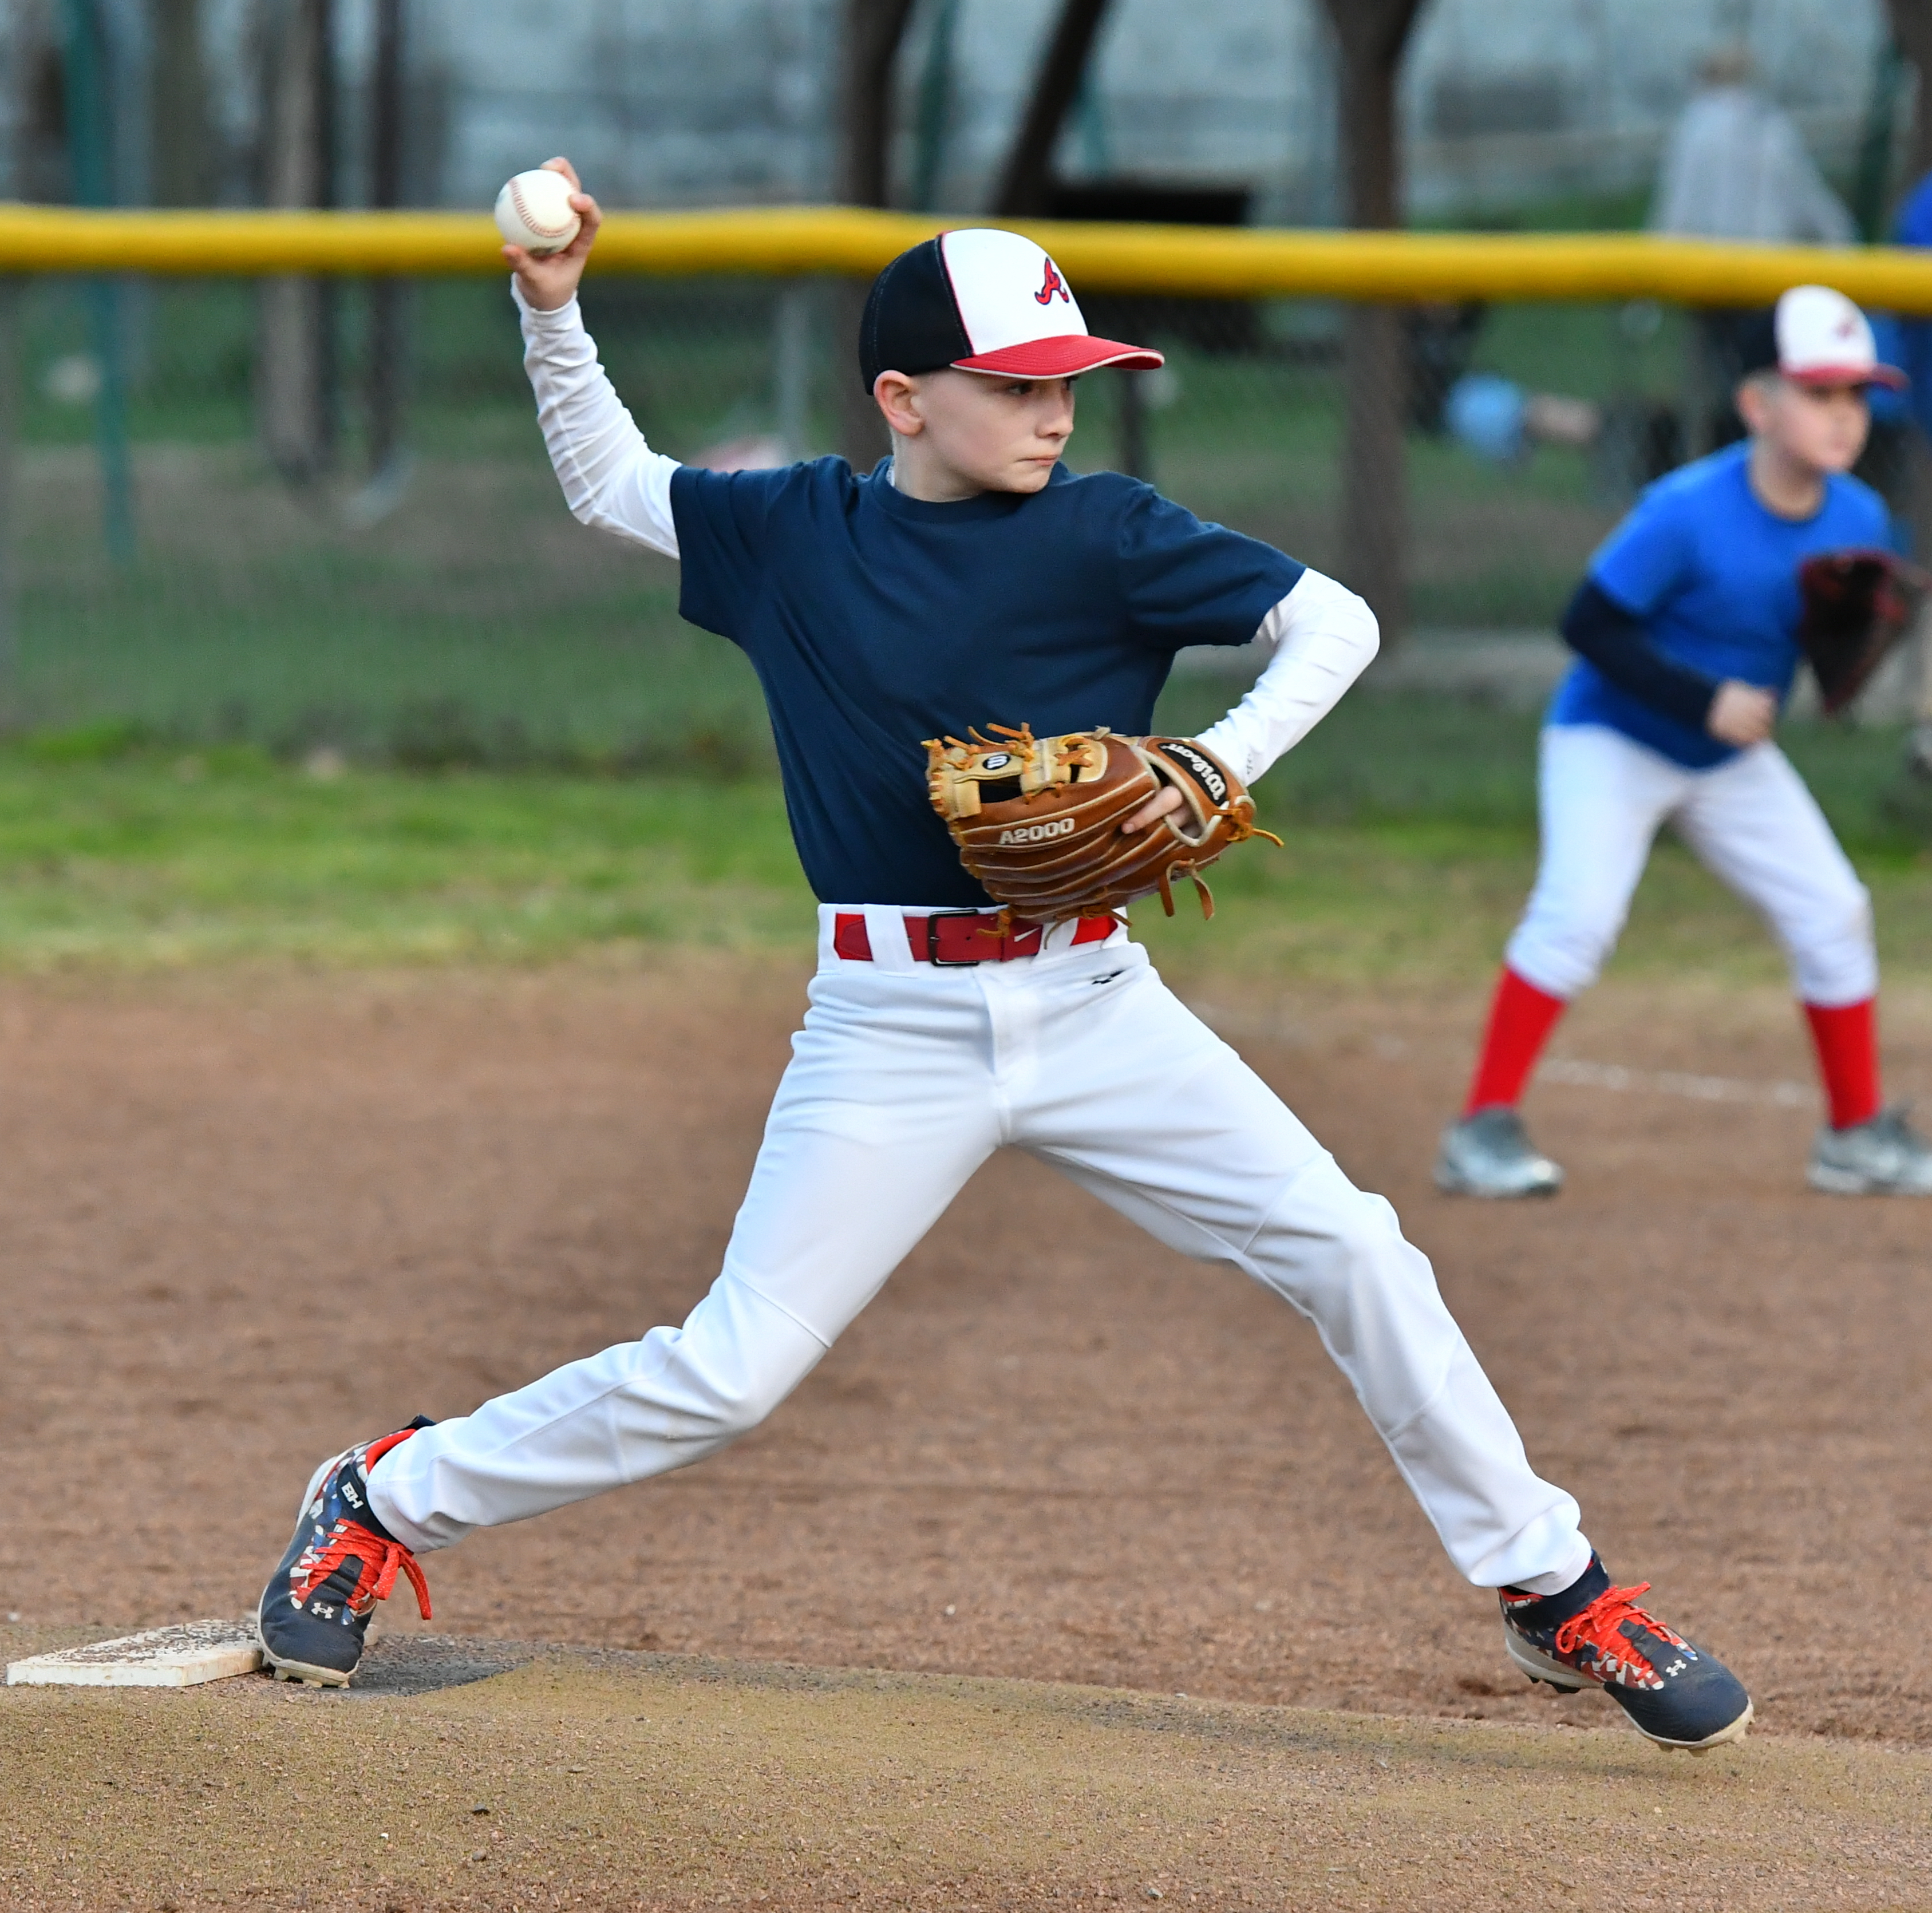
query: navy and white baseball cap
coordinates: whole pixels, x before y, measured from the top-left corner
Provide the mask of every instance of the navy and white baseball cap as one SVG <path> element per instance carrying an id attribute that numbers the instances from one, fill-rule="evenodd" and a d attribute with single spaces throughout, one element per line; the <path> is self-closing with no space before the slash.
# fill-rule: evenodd
<path id="1" fill-rule="evenodd" d="M 1782 295 L 1773 311 L 1753 322 L 1742 345 L 1744 373 L 1774 370 L 1797 383 L 1816 385 L 1880 385 L 1898 390 L 1910 383 L 1904 372 L 1880 361 L 1872 327 L 1858 305 L 1834 289 L 1816 284 L 1792 287 Z"/>
<path id="2" fill-rule="evenodd" d="M 1012 378 L 1060 379 L 1109 365 L 1150 370 L 1163 364 L 1162 354 L 1147 348 L 1095 336 L 1088 331 L 1079 307 L 1058 268 L 1041 247 L 1018 234 L 993 229 L 968 229 L 943 234 L 902 254 L 884 268 L 872 287 L 860 326 L 860 366 L 867 392 L 886 370 L 913 375 L 947 367 Z"/>

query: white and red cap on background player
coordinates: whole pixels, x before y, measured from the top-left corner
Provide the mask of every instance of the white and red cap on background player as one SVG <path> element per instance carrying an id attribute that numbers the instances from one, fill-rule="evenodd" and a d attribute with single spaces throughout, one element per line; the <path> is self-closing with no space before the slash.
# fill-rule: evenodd
<path id="1" fill-rule="evenodd" d="M 1811 385 L 1881 385 L 1898 390 L 1910 382 L 1904 372 L 1879 361 L 1872 328 L 1857 304 L 1832 288 L 1805 284 L 1786 290 L 1746 344 L 1744 372 L 1773 370 L 1796 382 Z"/>
<path id="2" fill-rule="evenodd" d="M 866 391 L 871 391 L 880 373 L 890 370 L 914 376 L 946 367 L 1009 378 L 1046 379 L 1071 376 L 1107 365 L 1151 370 L 1164 363 L 1159 352 L 1091 334 L 1064 276 L 1044 250 L 1018 234 L 993 229 L 968 229 L 944 233 L 900 255 L 881 271 L 871 290 L 860 326 L 860 360 Z"/>

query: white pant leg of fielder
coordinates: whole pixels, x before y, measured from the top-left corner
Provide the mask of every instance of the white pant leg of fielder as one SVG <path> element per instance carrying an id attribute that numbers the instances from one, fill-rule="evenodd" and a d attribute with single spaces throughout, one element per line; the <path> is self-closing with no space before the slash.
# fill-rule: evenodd
<path id="1" fill-rule="evenodd" d="M 1695 780 L 1673 820 L 1688 843 L 1709 869 L 1763 914 L 1787 954 L 1798 994 L 1804 1003 L 1834 1008 L 1864 1001 L 1876 993 L 1878 975 L 1870 898 L 1808 787 L 1781 751 L 1768 742 L 1754 747 Z"/>
<path id="2" fill-rule="evenodd" d="M 1517 1432 L 1440 1296 L 1428 1261 L 1404 1239 L 1389 1204 L 1354 1188 L 1316 1140 L 1244 1062 L 1167 991 L 1137 946 L 1090 962 L 985 974 L 996 1065 L 1012 1141 L 1058 1168 L 1173 1248 L 1252 1275 L 1311 1320 L 1461 1573 L 1480 1586 L 1549 1579 L 1543 1592 L 1567 1585 L 1589 1561 L 1574 1500 L 1532 1471 Z"/>
<path id="3" fill-rule="evenodd" d="M 1568 1001 L 1592 985 L 1616 943 L 1658 828 L 1688 795 L 1698 775 L 1604 726 L 1546 727 L 1540 736 L 1539 760 L 1540 860 L 1537 879 L 1524 915 L 1506 949 L 1505 961 L 1517 974 L 1540 990 Z"/>
<path id="4" fill-rule="evenodd" d="M 896 975 L 880 966 L 850 964 L 820 974 L 779 1090 L 718 1279 L 680 1328 L 664 1327 L 563 1367 L 465 1416 L 422 1431 L 383 1458 L 370 1478 L 371 1504 L 396 1537 L 418 1552 L 451 1546 L 472 1529 L 518 1520 L 703 1459 L 758 1423 L 787 1397 L 949 1204 L 998 1140 L 986 1058 L 983 1009 L 969 970 Z M 904 972 L 913 968 L 902 931 L 897 949 Z"/>

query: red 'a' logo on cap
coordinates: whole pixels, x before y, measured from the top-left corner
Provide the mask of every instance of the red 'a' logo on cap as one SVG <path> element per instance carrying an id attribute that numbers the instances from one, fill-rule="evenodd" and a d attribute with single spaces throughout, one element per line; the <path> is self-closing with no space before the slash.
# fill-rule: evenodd
<path id="1" fill-rule="evenodd" d="M 1045 276 L 1042 286 L 1034 295 L 1036 301 L 1043 306 L 1048 305 L 1056 295 L 1064 301 L 1071 304 L 1070 295 L 1053 262 L 1048 257 L 1046 262 Z"/>

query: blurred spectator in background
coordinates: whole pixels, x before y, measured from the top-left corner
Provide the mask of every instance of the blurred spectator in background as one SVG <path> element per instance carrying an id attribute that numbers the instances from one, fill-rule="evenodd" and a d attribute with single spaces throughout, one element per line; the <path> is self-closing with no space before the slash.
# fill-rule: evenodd
<path id="1" fill-rule="evenodd" d="M 1408 355 L 1407 397 L 1409 428 L 1429 436 L 1440 436 L 1446 428 L 1445 407 L 1450 393 L 1469 371 L 1472 358 L 1490 312 L 1484 301 L 1469 300 L 1460 302 L 1437 301 L 1419 304 L 1408 308 L 1404 317 Z"/>
<path id="2" fill-rule="evenodd" d="M 1592 448 L 1616 427 L 1616 483 L 1642 485 L 1676 462 L 1686 444 L 1694 455 L 1742 437 L 1732 396 L 1742 375 L 1741 337 L 1756 313 L 1747 310 L 1708 310 L 1696 315 L 1688 433 L 1660 430 L 1654 405 L 1626 403 L 1630 417 L 1610 418 L 1601 407 L 1582 399 L 1528 391 L 1496 374 L 1468 370 L 1483 309 L 1447 307 L 1432 331 L 1424 320 L 1412 324 L 1413 422 L 1422 430 L 1445 433 L 1480 458 L 1501 464 L 1520 461 L 1539 443 Z M 1852 216 L 1820 174 L 1792 118 L 1754 83 L 1750 55 L 1741 43 L 1715 50 L 1700 67 L 1698 87 L 1672 129 L 1661 164 L 1650 221 L 1652 229 L 1670 235 L 1778 243 L 1850 244 L 1857 235 Z M 1932 242 L 1932 190 L 1924 198 L 1925 242 Z M 1924 347 L 1932 359 L 1932 327 L 1926 328 Z M 1932 399 L 1924 415 L 1932 430 Z"/>
<path id="3" fill-rule="evenodd" d="M 1754 83 L 1752 58 L 1743 44 L 1731 44 L 1714 51 L 1700 68 L 1698 87 L 1672 129 L 1662 161 L 1650 221 L 1652 230 L 1669 235 L 1778 243 L 1850 244 L 1857 235 L 1852 216 L 1820 175 L 1790 116 Z M 1693 451 L 1707 451 L 1744 436 L 1730 397 L 1742 375 L 1741 338 L 1753 313 L 1711 309 L 1698 315 L 1696 363 L 1693 368 L 1694 416 L 1703 429 L 1694 435 Z"/>
<path id="4" fill-rule="evenodd" d="M 1496 373 L 1475 372 L 1463 376 L 1450 391 L 1443 409 L 1444 424 L 1450 436 L 1480 457 L 1500 465 L 1520 462 L 1538 445 L 1558 445 L 1586 450 L 1595 444 L 1604 423 L 1602 408 L 1589 400 L 1552 393 L 1532 391 Z"/>
<path id="5" fill-rule="evenodd" d="M 1929 438 L 1932 438 L 1932 319 L 1917 318 L 1882 322 L 1885 344 L 1894 355 L 1890 361 L 1897 364 L 1909 375 L 1912 383 L 1898 403 Z M 1899 246 L 1932 247 L 1932 174 L 1928 174 L 1904 199 L 1896 218 L 1893 238 Z"/>
<path id="6" fill-rule="evenodd" d="M 1856 236 L 1852 217 L 1821 176 L 1790 116 L 1753 83 L 1748 50 L 1733 44 L 1712 54 L 1700 70 L 1699 86 L 1673 128 L 1664 153 L 1650 223 L 1656 232 L 1679 235 L 1796 243 L 1847 244 Z"/>
<path id="7" fill-rule="evenodd" d="M 1489 309 L 1484 302 L 1472 301 L 1458 304 L 1423 304 L 1410 309 L 1406 320 L 1409 349 L 1408 423 L 1412 429 L 1432 437 L 1447 436 L 1484 462 L 1506 466 L 1520 463 L 1539 443 L 1588 448 L 1598 438 L 1603 424 L 1602 409 L 1589 400 L 1529 390 L 1494 372 L 1469 369 Z"/>
<path id="8" fill-rule="evenodd" d="M 1874 321 L 1880 351 L 1908 374 L 1911 383 L 1904 393 L 1888 395 L 1888 406 L 1874 408 L 1874 431 L 1893 436 L 1898 448 L 1891 471 L 1874 475 L 1893 479 L 1892 487 L 1880 484 L 1900 522 L 1909 529 L 1906 546 L 1922 561 L 1932 550 L 1932 319 L 1886 317 Z M 1908 739 L 1905 760 L 1918 776 L 1932 780 L 1932 631 L 1924 612 L 1913 638 L 1917 655 L 1912 729 Z M 1905 198 L 1896 217 L 1893 238 L 1900 246 L 1932 247 L 1932 174 L 1927 174 Z"/>

